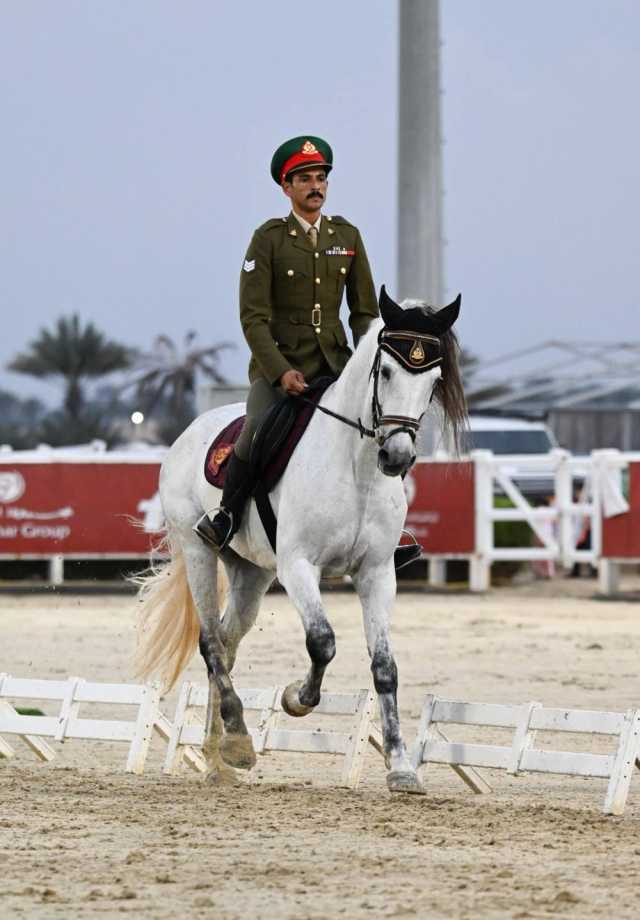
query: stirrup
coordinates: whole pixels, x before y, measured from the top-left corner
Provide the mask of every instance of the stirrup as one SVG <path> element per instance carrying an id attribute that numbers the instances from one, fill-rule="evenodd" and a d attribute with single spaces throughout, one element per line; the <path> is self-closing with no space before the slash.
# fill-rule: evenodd
<path id="1" fill-rule="evenodd" d="M 221 551 L 225 549 L 234 535 L 233 518 L 233 513 L 220 505 L 215 517 L 216 522 L 222 526 L 218 529 L 211 520 L 206 512 L 200 517 L 194 526 L 193 529 L 203 541 L 217 551 Z M 217 520 L 222 517 L 227 520 Z"/>

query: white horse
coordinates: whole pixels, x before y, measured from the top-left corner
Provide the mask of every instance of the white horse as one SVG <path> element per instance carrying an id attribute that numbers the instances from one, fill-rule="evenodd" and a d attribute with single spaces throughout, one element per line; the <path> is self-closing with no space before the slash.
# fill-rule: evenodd
<path id="1" fill-rule="evenodd" d="M 243 716 L 243 708 L 230 677 L 239 643 L 255 622 L 262 598 L 276 575 L 302 618 L 311 667 L 304 681 L 289 684 L 283 695 L 283 707 L 290 715 L 305 716 L 319 703 L 323 673 L 335 654 L 335 636 L 325 612 L 319 585 L 322 576 L 350 575 L 361 602 L 374 685 L 379 698 L 388 787 L 391 791 L 424 792 L 406 752 L 399 724 L 397 701 L 397 672 L 388 631 L 397 587 L 393 559 L 408 509 L 401 478 L 415 461 L 415 434 L 432 396 L 438 400 L 455 435 L 466 414 L 457 363 L 457 342 L 450 328 L 459 313 L 460 298 L 439 312 L 416 300 L 396 305 L 382 288 L 380 302 L 382 318 L 373 322 L 338 379 L 323 396 L 282 477 L 270 497 L 278 521 L 277 552 L 273 552 L 253 501 L 247 506 L 241 526 L 230 545 L 220 556 L 192 531 L 196 520 L 219 503 L 220 492 L 208 483 L 203 473 L 207 450 L 220 430 L 243 411 L 239 404 L 212 410 L 197 418 L 171 447 L 160 472 L 160 493 L 166 521 L 170 562 L 140 578 L 141 629 L 138 659 L 140 675 L 161 674 L 167 687 L 173 684 L 198 644 L 210 677 L 204 748 L 212 779 L 218 782 L 236 781 L 232 768 L 251 769 L 256 758 Z M 221 560 L 230 585 L 223 617 L 219 617 L 218 576 Z M 356 423 L 353 428 L 322 411 L 328 410 Z"/>

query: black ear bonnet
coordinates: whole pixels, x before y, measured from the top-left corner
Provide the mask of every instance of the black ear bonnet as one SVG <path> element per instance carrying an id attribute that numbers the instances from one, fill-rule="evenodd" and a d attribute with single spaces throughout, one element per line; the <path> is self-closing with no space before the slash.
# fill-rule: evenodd
<path id="1" fill-rule="evenodd" d="M 436 312 L 429 312 L 419 307 L 403 309 L 388 296 L 384 284 L 381 289 L 379 301 L 380 313 L 385 325 L 379 336 L 380 349 L 390 354 L 406 369 L 414 373 L 421 373 L 441 363 L 442 359 L 440 337 L 448 331 L 458 318 L 461 302 L 460 293 L 452 303 Z"/>

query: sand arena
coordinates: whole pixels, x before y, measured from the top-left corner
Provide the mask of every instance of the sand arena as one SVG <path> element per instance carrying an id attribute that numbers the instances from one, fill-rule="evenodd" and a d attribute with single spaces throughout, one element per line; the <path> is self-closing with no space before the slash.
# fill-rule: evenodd
<path id="1" fill-rule="evenodd" d="M 337 787 L 338 759 L 273 753 L 262 759 L 240 788 L 212 789 L 194 772 L 167 778 L 159 772 L 165 748 L 155 739 L 143 778 L 124 774 L 125 746 L 67 741 L 52 764 L 40 764 L 21 744 L 16 759 L 0 761 L 0 845 L 3 853 L 0 916 L 75 917 L 135 915 L 145 917 L 285 918 L 370 917 L 488 918 L 599 917 L 614 911 L 619 918 L 636 917 L 640 854 L 640 773 L 634 778 L 624 818 L 606 818 L 600 814 L 606 781 L 484 773 L 495 788 L 491 796 L 473 796 L 448 767 L 431 767 L 424 775 L 428 797 L 390 797 L 385 787 L 383 761 L 370 750 L 362 784 L 355 793 Z M 484 701 L 522 702 L 533 699 L 550 705 L 621 710 L 638 705 L 640 644 L 638 603 L 592 600 L 593 582 L 502 589 L 484 597 L 405 592 L 398 597 L 393 634 L 400 676 L 400 703 L 406 741 L 412 742 L 425 692 Z M 134 599 L 130 596 L 0 596 L 2 635 L 1 669 L 16 676 L 57 677 L 75 674 L 96 680 L 131 681 Z M 234 678 L 239 686 L 266 686 L 302 677 L 307 665 L 302 628 L 286 596 L 268 594 L 256 626 L 240 650 Z M 338 690 L 369 685 L 368 663 L 356 597 L 349 592 L 330 592 L 325 599 L 337 637 L 338 653 L 328 672 L 326 687 Z M 196 657 L 185 675 L 203 682 L 204 666 Z M 175 691 L 163 704 L 170 718 L 175 704 Z"/>

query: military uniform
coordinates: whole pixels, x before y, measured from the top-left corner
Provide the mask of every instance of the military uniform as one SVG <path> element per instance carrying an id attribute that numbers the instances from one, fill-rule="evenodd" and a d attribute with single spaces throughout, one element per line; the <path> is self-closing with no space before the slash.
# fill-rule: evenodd
<path id="1" fill-rule="evenodd" d="M 365 248 L 357 228 L 341 217 L 322 216 L 316 249 L 296 217 L 292 212 L 288 218 L 269 220 L 255 232 L 248 249 L 240 278 L 240 321 L 252 354 L 249 370 L 250 382 L 261 376 L 274 386 L 283 374 L 290 369 L 300 370 L 308 381 L 328 367 L 337 377 L 343 369 L 351 353 L 338 313 L 345 289 L 350 313 L 349 320 L 355 343 L 366 331 L 371 320 L 378 315 L 377 300 Z"/>
<path id="2" fill-rule="evenodd" d="M 194 528 L 203 540 L 218 549 L 225 547 L 240 523 L 244 503 L 252 488 L 248 464 L 251 442 L 258 422 L 267 408 L 282 396 L 280 379 L 288 371 L 300 371 L 307 381 L 329 373 L 338 376 L 352 354 L 338 313 L 345 291 L 350 314 L 349 321 L 355 345 L 379 312 L 366 251 L 357 228 L 341 217 L 322 216 L 315 225 L 317 240 L 310 238 L 299 218 L 292 212 L 288 217 L 269 220 L 255 231 L 246 254 L 240 277 L 240 321 L 252 355 L 249 368 L 250 389 L 244 426 L 230 459 L 220 508 L 212 520 L 206 512 Z M 327 174 L 332 168 L 333 156 L 330 146 L 319 137 L 295 137 L 280 146 L 271 160 L 271 176 L 280 187 L 298 170 L 323 169 Z"/>

